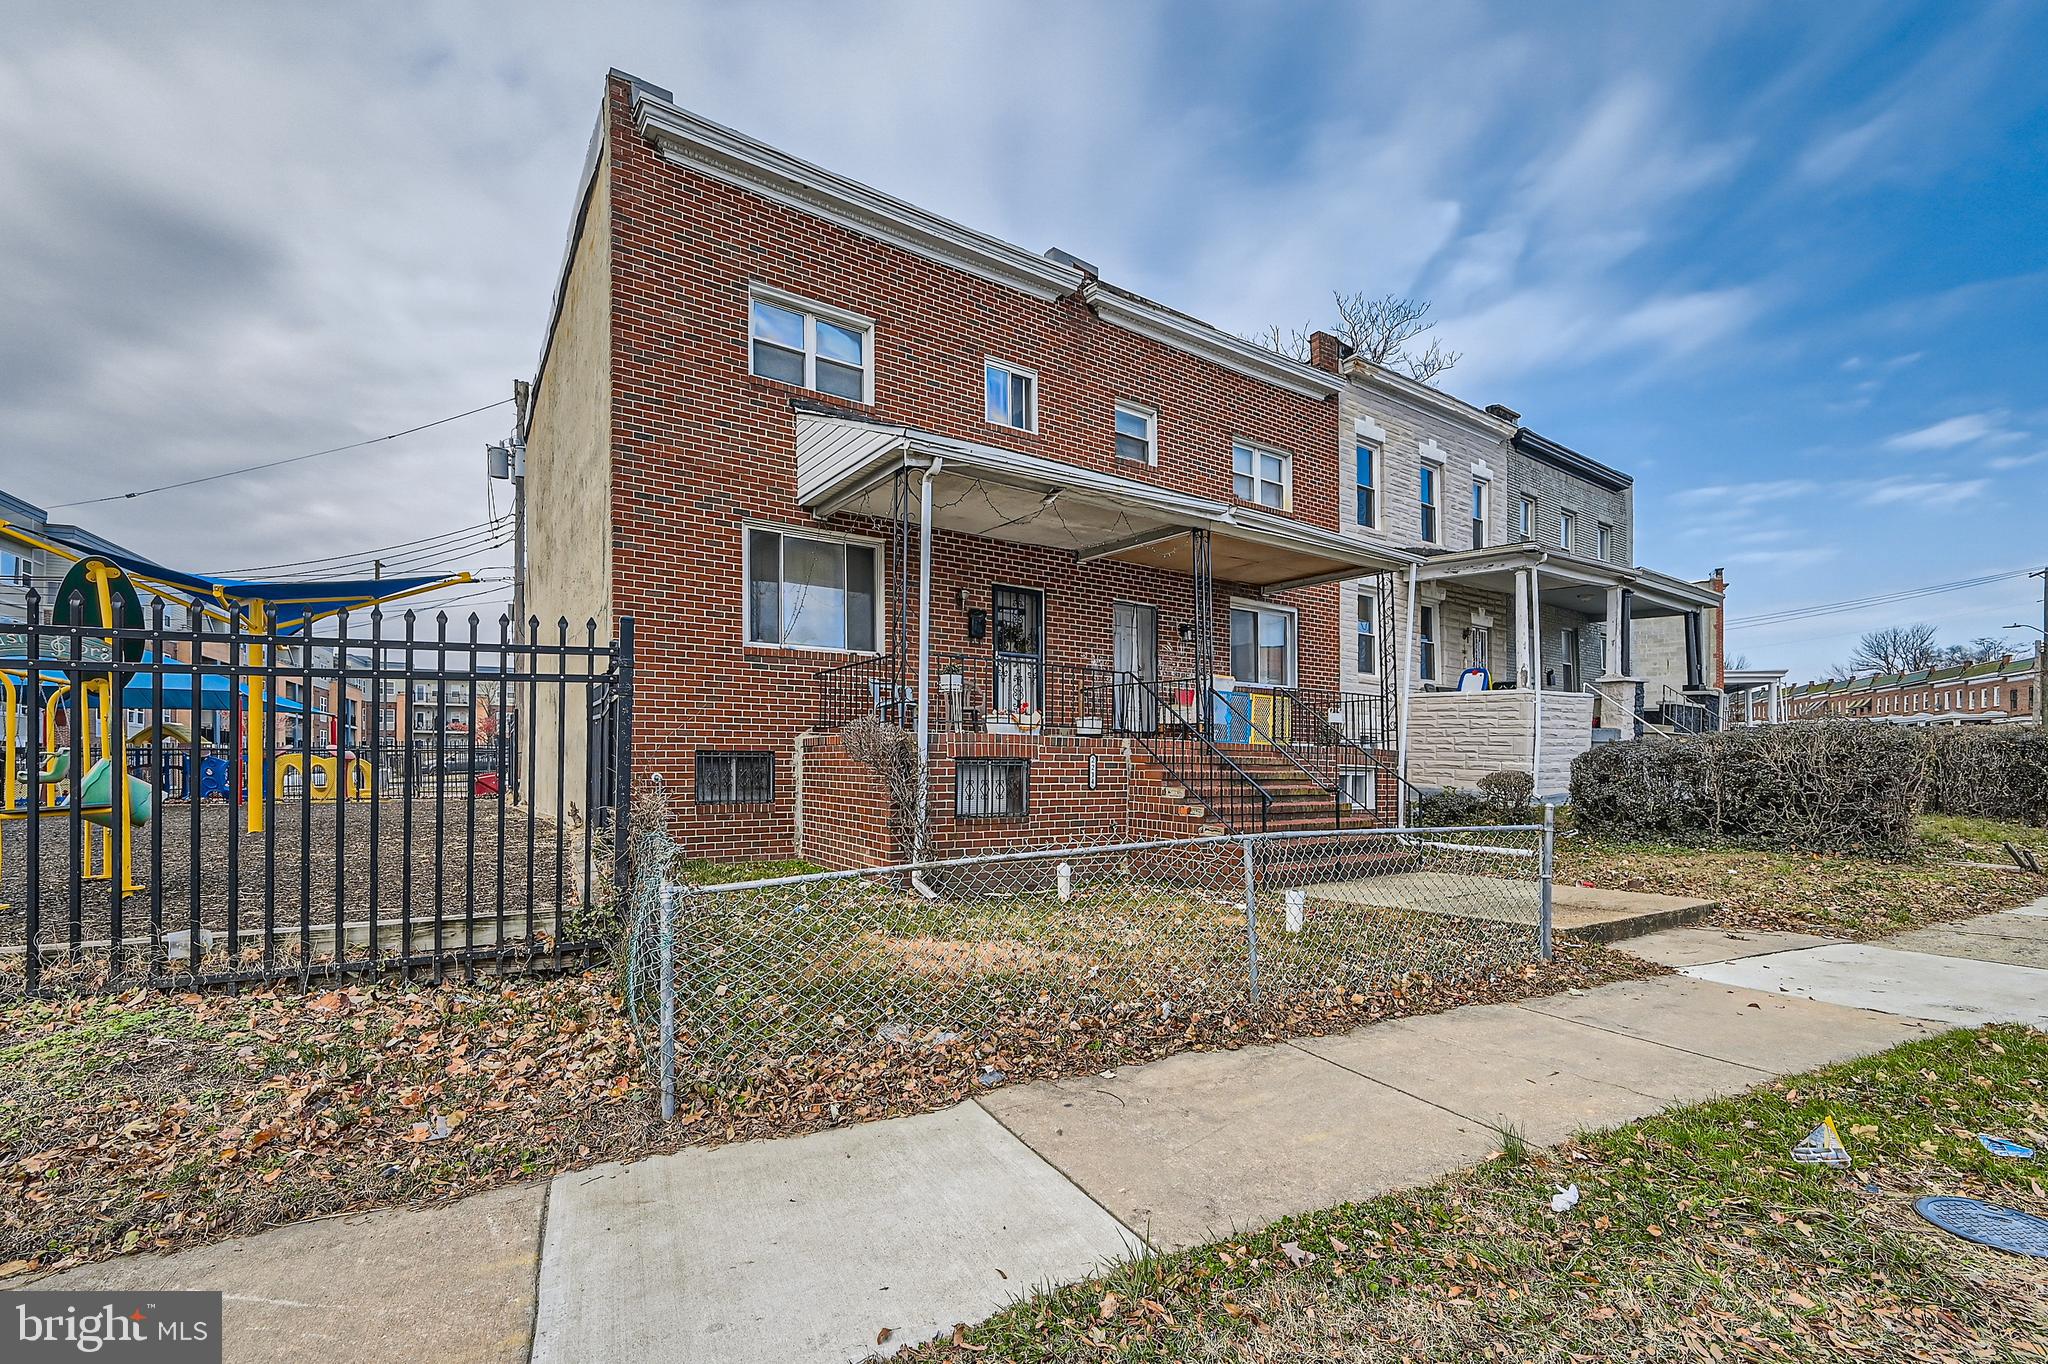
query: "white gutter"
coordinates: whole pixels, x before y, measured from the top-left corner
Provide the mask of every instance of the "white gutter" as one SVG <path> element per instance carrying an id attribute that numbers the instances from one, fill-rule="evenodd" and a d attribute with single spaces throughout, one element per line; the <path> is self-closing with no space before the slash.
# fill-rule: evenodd
<path id="1" fill-rule="evenodd" d="M 1541 657 L 1542 636 L 1540 590 L 1540 570 L 1533 563 L 1529 569 L 1529 590 L 1531 601 L 1530 619 L 1533 638 L 1531 651 L 1533 710 L 1532 737 L 1532 788 L 1539 799 L 1545 794 L 1541 791 L 1541 768 L 1544 678 Z"/>
<path id="2" fill-rule="evenodd" d="M 912 861 L 921 860 L 925 850 L 928 803 L 929 714 L 930 604 L 932 542 L 932 482 L 943 468 L 944 458 L 934 458 L 924 472 L 920 485 L 919 629 L 915 732 L 920 762 L 916 825 Z"/>

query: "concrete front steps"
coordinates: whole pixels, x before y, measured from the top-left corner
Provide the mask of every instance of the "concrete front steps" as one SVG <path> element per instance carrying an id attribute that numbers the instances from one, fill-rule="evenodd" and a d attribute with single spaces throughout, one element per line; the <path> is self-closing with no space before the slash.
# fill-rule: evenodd
<path id="1" fill-rule="evenodd" d="M 1223 753 L 1273 797 L 1263 831 L 1306 831 L 1384 827 L 1392 822 L 1391 813 L 1355 810 L 1347 805 L 1340 812 L 1334 796 L 1280 753 L 1265 745 L 1234 744 L 1222 746 Z M 1198 791 L 1179 781 L 1140 748 L 1133 756 L 1157 796 L 1150 813 L 1166 821 L 1185 824 L 1189 835 L 1230 832 L 1221 812 L 1206 808 Z M 1187 773 L 1197 788 L 1208 785 L 1225 790 L 1241 784 L 1241 778 L 1224 765 L 1204 757 L 1201 770 Z"/>

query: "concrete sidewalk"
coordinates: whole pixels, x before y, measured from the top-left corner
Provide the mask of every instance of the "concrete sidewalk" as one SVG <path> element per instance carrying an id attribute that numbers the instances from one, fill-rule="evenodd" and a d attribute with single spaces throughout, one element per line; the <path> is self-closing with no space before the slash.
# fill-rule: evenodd
<path id="1" fill-rule="evenodd" d="M 228 1289 L 227 1359 L 237 1361 L 535 1360 L 540 1361 L 853 1361 L 977 1320 L 1034 1288 L 1078 1278 L 1143 1247 L 1176 1248 L 1299 1212 L 1425 1183 L 1496 1150 L 1506 1126 L 1541 1144 L 1931 1034 L 1951 1021 L 2026 1016 L 2023 1002 L 2048 1003 L 2048 971 L 2014 962 L 2048 931 L 2048 905 L 1929 931 L 1914 950 L 1699 928 L 1667 929 L 1626 946 L 1683 974 L 1385 1023 L 1338 1036 L 1224 1053 L 1193 1053 L 1100 1076 L 997 1091 L 935 1114 L 593 1168 L 428 1212 L 393 1211 L 292 1227 L 167 1257 L 125 1259 L 50 1276 L 36 1287 L 220 1287 Z"/>

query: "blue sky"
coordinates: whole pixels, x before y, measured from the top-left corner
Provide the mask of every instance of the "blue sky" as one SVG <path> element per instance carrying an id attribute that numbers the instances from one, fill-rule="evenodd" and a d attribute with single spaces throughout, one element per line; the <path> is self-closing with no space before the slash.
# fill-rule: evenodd
<path id="1" fill-rule="evenodd" d="M 596 5 L 579 11 L 424 2 L 331 14 L 221 5 L 199 12 L 4 3 L 11 35 L 0 65 L 0 486 L 49 504 L 375 436 L 490 401 L 531 368 L 603 72 L 616 64 L 673 89 L 684 105 L 998 235 L 1085 255 L 1114 279 L 1238 331 L 1326 319 L 1333 286 L 1433 299 L 1446 344 L 1466 354 L 1443 386 L 1477 402 L 1507 402 L 1543 433 L 1637 474 L 1640 559 L 1686 576 L 1728 567 L 1733 618 L 2048 562 L 2048 30 L 2042 4 L 1769 5 Z M 485 521 L 479 447 L 505 424 L 495 412 L 374 450 L 73 514 L 176 563 L 222 569 L 351 552 Z M 2037 585 L 2021 579 L 1897 606 L 1731 633 L 1730 651 L 1809 674 L 1845 657 L 1862 628 L 1924 618 L 1957 640 L 2038 615 Z M 502 551 L 485 545 L 463 561 L 502 575 Z"/>

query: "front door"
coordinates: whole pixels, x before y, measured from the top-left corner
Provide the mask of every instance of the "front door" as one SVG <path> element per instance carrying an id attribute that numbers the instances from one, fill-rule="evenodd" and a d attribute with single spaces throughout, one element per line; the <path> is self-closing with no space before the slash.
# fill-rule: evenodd
<path id="1" fill-rule="evenodd" d="M 992 589 L 993 694 L 997 713 L 1014 713 L 1026 706 L 1035 717 L 1043 707 L 1044 597 L 1039 590 L 999 586 Z"/>
<path id="2" fill-rule="evenodd" d="M 1118 684 L 1115 691 L 1115 727 L 1120 730 L 1150 733 L 1157 729 L 1157 696 L 1155 690 L 1158 678 L 1157 615 L 1154 607 L 1120 602 L 1115 605 L 1113 641 L 1114 665 Z"/>

